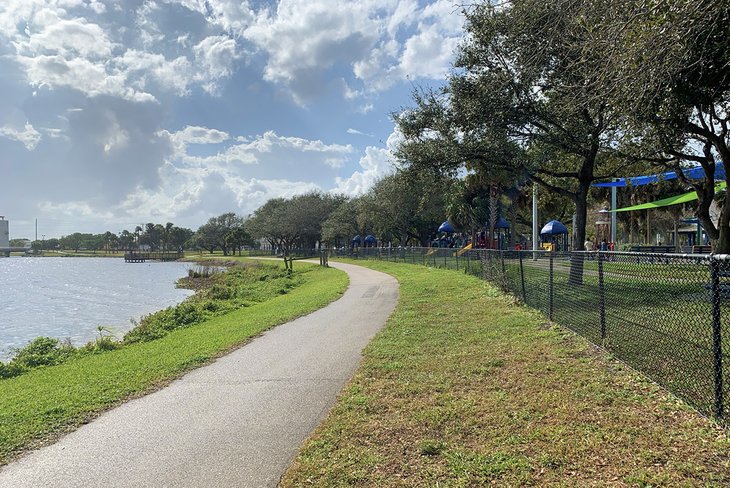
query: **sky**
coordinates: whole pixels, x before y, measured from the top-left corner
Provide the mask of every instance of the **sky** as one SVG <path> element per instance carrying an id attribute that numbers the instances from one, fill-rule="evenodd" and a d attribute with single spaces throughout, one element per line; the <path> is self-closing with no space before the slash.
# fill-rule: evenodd
<path id="1" fill-rule="evenodd" d="M 393 171 L 391 151 L 400 139 L 389 114 L 410 105 L 413 87 L 440 85 L 447 74 L 462 34 L 463 20 L 458 4 L 451 0 L 268 1 L 212 0 L 1 0 L 0 5 L 0 214 L 10 221 L 10 238 L 35 238 L 34 221 L 38 220 L 38 238 L 58 237 L 75 232 L 119 232 L 148 222 L 169 223 L 196 229 L 211 217 L 230 211 L 246 216 L 271 198 L 291 196 L 313 190 L 338 192 L 355 196 L 367 190 L 380 177 Z"/>

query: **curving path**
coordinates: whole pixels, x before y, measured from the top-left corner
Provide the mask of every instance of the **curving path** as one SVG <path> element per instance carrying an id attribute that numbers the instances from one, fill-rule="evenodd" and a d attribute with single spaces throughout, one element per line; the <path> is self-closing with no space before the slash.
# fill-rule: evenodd
<path id="1" fill-rule="evenodd" d="M 343 297 L 317 312 L 272 329 L 243 347 L 205 367 L 195 370 L 161 390 L 113 409 L 52 445 L 29 454 L 0 470 L 0 487 L 247 487 L 275 486 L 295 456 L 300 445 L 333 406 L 337 395 L 358 367 L 362 350 L 384 323 L 396 305 L 399 284 L 389 275 L 352 265 L 331 263 L 350 275 L 350 285 Z"/>

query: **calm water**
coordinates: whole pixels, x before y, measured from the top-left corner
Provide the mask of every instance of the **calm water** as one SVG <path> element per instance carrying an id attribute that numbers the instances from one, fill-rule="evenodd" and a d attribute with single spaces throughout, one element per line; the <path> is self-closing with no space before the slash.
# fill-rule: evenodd
<path id="1" fill-rule="evenodd" d="M 123 259 L 111 258 L 0 258 L 0 360 L 6 360 L 11 353 L 10 348 L 22 347 L 38 336 L 48 336 L 61 339 L 70 338 L 75 345 L 83 345 L 97 336 L 96 326 L 102 325 L 110 328 L 119 340 L 132 326 L 130 319 L 138 319 L 143 315 L 177 304 L 193 292 L 175 288 L 176 280 L 186 275 L 191 265 L 187 263 L 125 263 Z"/>

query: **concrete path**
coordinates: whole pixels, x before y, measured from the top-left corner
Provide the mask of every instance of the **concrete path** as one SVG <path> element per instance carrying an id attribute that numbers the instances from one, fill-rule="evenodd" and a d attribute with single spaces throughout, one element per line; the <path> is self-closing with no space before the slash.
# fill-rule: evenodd
<path id="1" fill-rule="evenodd" d="M 388 275 L 352 265 L 332 263 L 333 267 L 346 271 L 350 277 L 350 287 L 342 298 L 317 312 L 272 329 L 247 345 L 207 366 L 194 371 L 159 391 L 111 410 L 52 445 L 31 453 L 0 470 L 0 487 L 256 487 L 275 486 L 297 452 L 300 445 L 326 415 L 344 384 L 353 374 L 361 358 L 361 352 L 394 309 L 398 295 L 398 283 Z"/>

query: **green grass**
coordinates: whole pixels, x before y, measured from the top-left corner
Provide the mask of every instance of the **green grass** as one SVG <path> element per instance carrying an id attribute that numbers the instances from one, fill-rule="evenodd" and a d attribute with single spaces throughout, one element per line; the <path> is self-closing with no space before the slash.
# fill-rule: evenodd
<path id="1" fill-rule="evenodd" d="M 478 278 L 452 271 L 374 261 L 359 261 L 363 265 L 394 275 L 401 284 L 399 305 L 385 327 L 366 349 L 361 367 L 326 420 L 306 443 L 283 481 L 283 486 L 698 486 L 727 486 L 730 481 L 727 432 L 666 392 L 570 332 L 547 323 L 541 314 L 520 305 Z"/>
<path id="2" fill-rule="evenodd" d="M 647 262 L 645 256 L 639 263 L 634 256 L 618 255 L 604 262 L 606 337 L 601 336 L 599 302 L 598 264 L 596 258 L 584 261 L 582 285 L 569 283 L 570 262 L 566 256 L 558 255 L 554 261 L 554 290 L 552 319 L 557 323 L 574 331 L 602 346 L 623 361 L 642 372 L 707 414 L 715 413 L 715 396 L 712 325 L 712 305 L 708 288 L 710 273 L 707 263 L 679 258 Z M 522 254 L 526 304 L 549 316 L 549 261 L 544 253 L 534 262 L 529 252 Z M 481 276 L 482 262 L 458 258 L 453 250 L 439 249 L 429 256 L 413 255 L 407 250 L 382 254 L 383 259 L 421 263 L 434 267 L 465 270 Z M 519 261 L 515 253 L 505 253 L 504 262 L 495 253 L 485 265 L 486 276 L 496 279 L 498 286 L 523 299 Z M 720 302 L 723 363 L 724 410 L 730 415 L 730 300 L 725 299 Z"/>
<path id="3" fill-rule="evenodd" d="M 62 364 L 32 370 L 18 377 L 0 381 L 0 464 L 6 463 L 20 452 L 51 440 L 125 400 L 154 390 L 191 369 L 198 367 L 235 348 L 267 329 L 318 309 L 340 296 L 347 287 L 348 279 L 343 272 L 300 263 L 297 269 L 305 271 L 301 276 L 301 285 L 283 294 L 273 293 L 269 299 L 186 328 L 174 330 L 160 339 L 127 345 L 120 349 L 70 360 Z"/>

